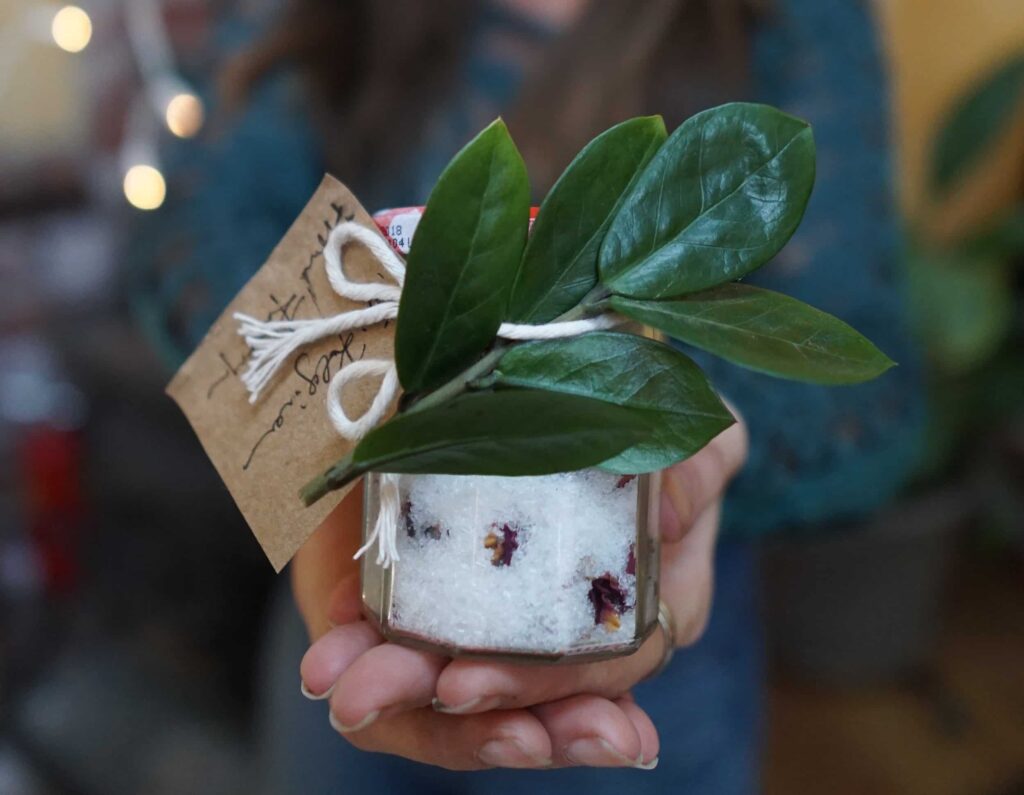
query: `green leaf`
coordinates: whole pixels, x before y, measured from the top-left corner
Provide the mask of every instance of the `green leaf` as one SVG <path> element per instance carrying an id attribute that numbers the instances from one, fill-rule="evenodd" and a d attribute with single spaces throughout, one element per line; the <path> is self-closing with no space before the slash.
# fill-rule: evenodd
<path id="1" fill-rule="evenodd" d="M 585 397 L 528 390 L 468 393 L 437 407 L 401 414 L 367 434 L 353 452 L 354 476 L 370 470 L 394 472 L 423 472 L 448 474 L 535 475 L 574 470 L 595 465 L 635 444 L 651 432 L 646 418 L 623 408 Z"/>
<path id="2" fill-rule="evenodd" d="M 946 376 L 963 376 L 977 370 L 995 355 L 1012 329 L 1014 316 L 1013 272 L 999 260 L 958 251 L 946 251 L 915 247 L 910 250 L 906 263 L 910 290 L 912 317 L 930 362 L 939 373 Z"/>
<path id="3" fill-rule="evenodd" d="M 492 343 L 505 312 L 512 282 L 526 242 L 529 207 L 529 191 L 525 165 L 502 120 L 493 122 L 454 157 L 432 191 L 409 253 L 395 336 L 395 356 L 400 382 L 408 394 L 438 386 L 464 369 Z"/>
<path id="4" fill-rule="evenodd" d="M 957 250 L 968 257 L 1008 260 L 1024 257 L 1024 203 L 1020 203 L 1000 212 L 956 246 Z"/>
<path id="5" fill-rule="evenodd" d="M 999 136 L 1004 133 L 1020 109 L 1021 96 L 1024 91 L 1024 54 L 1020 54 L 1001 65 L 958 99 L 946 117 L 935 141 L 931 165 L 931 180 L 933 188 L 940 191 L 948 190 L 972 168 Z"/>
<path id="6" fill-rule="evenodd" d="M 545 323 L 574 308 L 597 282 L 597 262 L 600 245 L 608 225 L 623 196 L 667 137 L 662 117 L 652 116 L 631 119 L 611 128 L 595 138 L 577 155 L 547 195 L 536 218 L 512 292 L 508 316 L 511 321 L 521 323 Z"/>
<path id="7" fill-rule="evenodd" d="M 742 366 L 779 377 L 824 384 L 847 384 L 871 380 L 895 364 L 858 332 L 838 319 L 785 295 L 742 284 L 729 284 L 678 300 L 666 301 L 643 301 L 613 296 L 610 303 L 613 309 L 629 317 L 654 327 L 678 339 Z"/>
<path id="8" fill-rule="evenodd" d="M 653 431 L 652 436 L 605 463 L 604 467 L 622 473 L 646 472 L 664 468 L 693 454 L 736 420 L 713 391 L 699 367 L 682 353 L 664 344 L 633 334 L 606 332 L 593 332 L 579 337 L 531 342 L 514 347 L 502 357 L 495 372 L 497 384 L 532 388 L 588 397 L 629 408 L 647 417 Z"/>
<path id="9" fill-rule="evenodd" d="M 741 277 L 765 263 L 784 246 L 800 222 L 814 182 L 814 141 L 809 124 L 768 106 L 736 102 L 703 112 L 684 122 L 665 143 L 640 176 L 612 222 L 602 244 L 599 260 L 600 281 L 616 293 L 638 298 L 661 298 L 691 293 Z"/>

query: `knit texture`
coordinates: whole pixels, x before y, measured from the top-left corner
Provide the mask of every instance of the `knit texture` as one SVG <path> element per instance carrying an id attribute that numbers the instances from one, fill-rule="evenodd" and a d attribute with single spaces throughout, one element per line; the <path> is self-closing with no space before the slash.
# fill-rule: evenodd
<path id="1" fill-rule="evenodd" d="M 751 435 L 750 461 L 731 489 L 723 521 L 726 533 L 751 537 L 784 528 L 809 530 L 833 520 L 865 514 L 891 498 L 912 472 L 922 444 L 923 410 L 921 372 L 907 326 L 907 304 L 890 180 L 888 100 L 878 40 L 864 5 L 850 0 L 780 0 L 754 40 L 755 98 L 811 121 L 818 149 L 817 183 L 803 224 L 781 255 L 748 280 L 804 300 L 851 323 L 900 364 L 877 380 L 860 386 L 828 388 L 788 382 L 760 375 L 692 351 L 718 388 L 745 416 Z M 320 149 L 305 112 L 301 85 L 286 73 L 265 82 L 227 133 L 204 143 L 169 141 L 164 156 L 170 182 L 166 207 L 139 222 L 132 253 L 137 312 L 172 364 L 182 359 L 269 253 L 315 188 L 324 169 Z M 508 52 L 530 57 L 552 34 L 489 5 L 482 14 L 462 72 L 459 90 L 439 106 L 414 147 L 362 197 L 371 209 L 423 202 L 451 154 L 514 99 L 524 65 Z M 493 46 L 501 39 L 519 41 L 520 47 Z"/>

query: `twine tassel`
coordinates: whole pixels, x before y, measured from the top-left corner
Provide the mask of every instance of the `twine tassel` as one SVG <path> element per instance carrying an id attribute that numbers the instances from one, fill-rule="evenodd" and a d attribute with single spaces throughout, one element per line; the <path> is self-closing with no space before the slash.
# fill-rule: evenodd
<path id="1" fill-rule="evenodd" d="M 397 528 L 399 524 L 401 505 L 399 486 L 399 475 L 392 473 L 381 473 L 379 477 L 379 504 L 378 513 L 373 530 L 366 542 L 354 555 L 354 559 L 358 559 L 376 544 L 378 544 L 377 564 L 387 568 L 394 562 L 400 559 L 397 547 Z"/>
<path id="2" fill-rule="evenodd" d="M 254 404 L 262 391 L 299 348 L 330 336 L 397 318 L 406 266 L 383 237 L 374 230 L 354 221 L 345 221 L 332 228 L 323 250 L 326 274 L 333 289 L 343 298 L 371 305 L 346 311 L 332 317 L 307 320 L 262 321 L 240 312 L 233 314 L 239 324 L 238 333 L 243 336 L 251 351 L 248 368 L 241 378 L 250 395 L 249 402 Z M 351 440 L 361 439 L 384 418 L 400 390 L 396 366 L 391 360 L 363 359 L 345 364 L 330 381 L 327 399 L 328 416 L 340 435 Z M 400 476 L 392 473 L 381 473 L 378 514 L 369 537 L 354 557 L 358 559 L 376 544 L 378 548 L 377 563 L 386 568 L 399 559 L 397 536 L 401 515 Z M 502 323 L 497 336 L 514 340 L 558 339 L 614 327 L 625 321 L 611 313 L 590 318 L 537 325 Z M 350 242 L 365 246 L 396 284 L 353 282 L 345 274 L 341 252 Z M 343 390 L 348 383 L 364 377 L 379 377 L 381 383 L 370 406 L 362 416 L 352 420 L 346 413 L 342 404 Z"/>
<path id="3" fill-rule="evenodd" d="M 398 303 L 389 301 L 361 309 L 352 310 L 329 318 L 306 320 L 278 321 L 260 321 L 244 313 L 236 312 L 233 316 L 239 323 L 238 333 L 244 338 L 251 351 L 248 368 L 241 379 L 250 394 L 249 403 L 256 403 L 260 394 L 277 372 L 299 348 L 327 337 L 396 318 L 398 313 Z"/>

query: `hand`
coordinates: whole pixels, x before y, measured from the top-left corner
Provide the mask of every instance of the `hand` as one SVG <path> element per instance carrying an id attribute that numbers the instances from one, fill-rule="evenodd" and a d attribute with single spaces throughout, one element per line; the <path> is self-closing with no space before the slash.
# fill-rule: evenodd
<path id="1" fill-rule="evenodd" d="M 655 632 L 635 654 L 605 662 L 546 667 L 447 658 L 383 641 L 372 625 L 360 618 L 358 566 L 350 559 L 357 545 L 362 498 L 349 496 L 297 556 L 292 569 L 296 599 L 314 642 L 301 663 L 303 689 L 313 698 L 329 698 L 331 724 L 358 748 L 397 754 L 417 761 L 460 770 L 494 767 L 628 766 L 653 767 L 658 755 L 658 735 L 647 714 L 632 701 L 629 690 L 658 666 L 665 652 L 663 632 Z M 746 430 L 740 421 L 692 458 L 665 471 L 663 481 L 661 591 L 674 616 L 677 644 L 695 643 L 706 625 L 712 590 L 714 549 L 723 490 L 746 458 Z"/>

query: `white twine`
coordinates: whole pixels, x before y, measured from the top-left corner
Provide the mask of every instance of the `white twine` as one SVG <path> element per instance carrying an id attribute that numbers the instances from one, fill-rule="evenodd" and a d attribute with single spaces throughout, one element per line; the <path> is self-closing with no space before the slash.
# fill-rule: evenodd
<path id="1" fill-rule="evenodd" d="M 250 394 L 249 402 L 254 403 L 279 370 L 299 348 L 326 337 L 397 318 L 406 265 L 381 235 L 357 222 L 348 221 L 335 225 L 323 248 L 326 274 L 333 289 L 341 296 L 357 302 L 377 302 L 365 307 L 344 312 L 332 317 L 304 320 L 262 321 L 240 312 L 233 313 L 239 324 L 238 331 L 251 349 L 248 368 L 241 378 Z M 342 366 L 331 380 L 327 398 L 328 415 L 337 432 L 349 440 L 359 440 L 383 419 L 400 389 L 395 362 L 382 359 L 364 359 Z M 375 543 L 379 544 L 377 562 L 386 568 L 399 559 L 397 548 L 397 533 L 400 517 L 400 500 L 398 475 L 383 472 L 380 476 L 380 504 L 373 532 L 354 557 L 360 558 Z M 615 314 L 603 314 L 592 318 L 535 325 L 502 323 L 498 331 L 498 337 L 515 340 L 556 339 L 611 328 L 622 322 Z M 368 249 L 394 281 L 395 286 L 379 282 L 355 282 L 348 279 L 343 268 L 342 251 L 350 243 L 360 243 Z M 371 405 L 359 418 L 351 419 L 343 407 L 343 391 L 348 383 L 366 377 L 377 377 L 382 380 Z"/>

